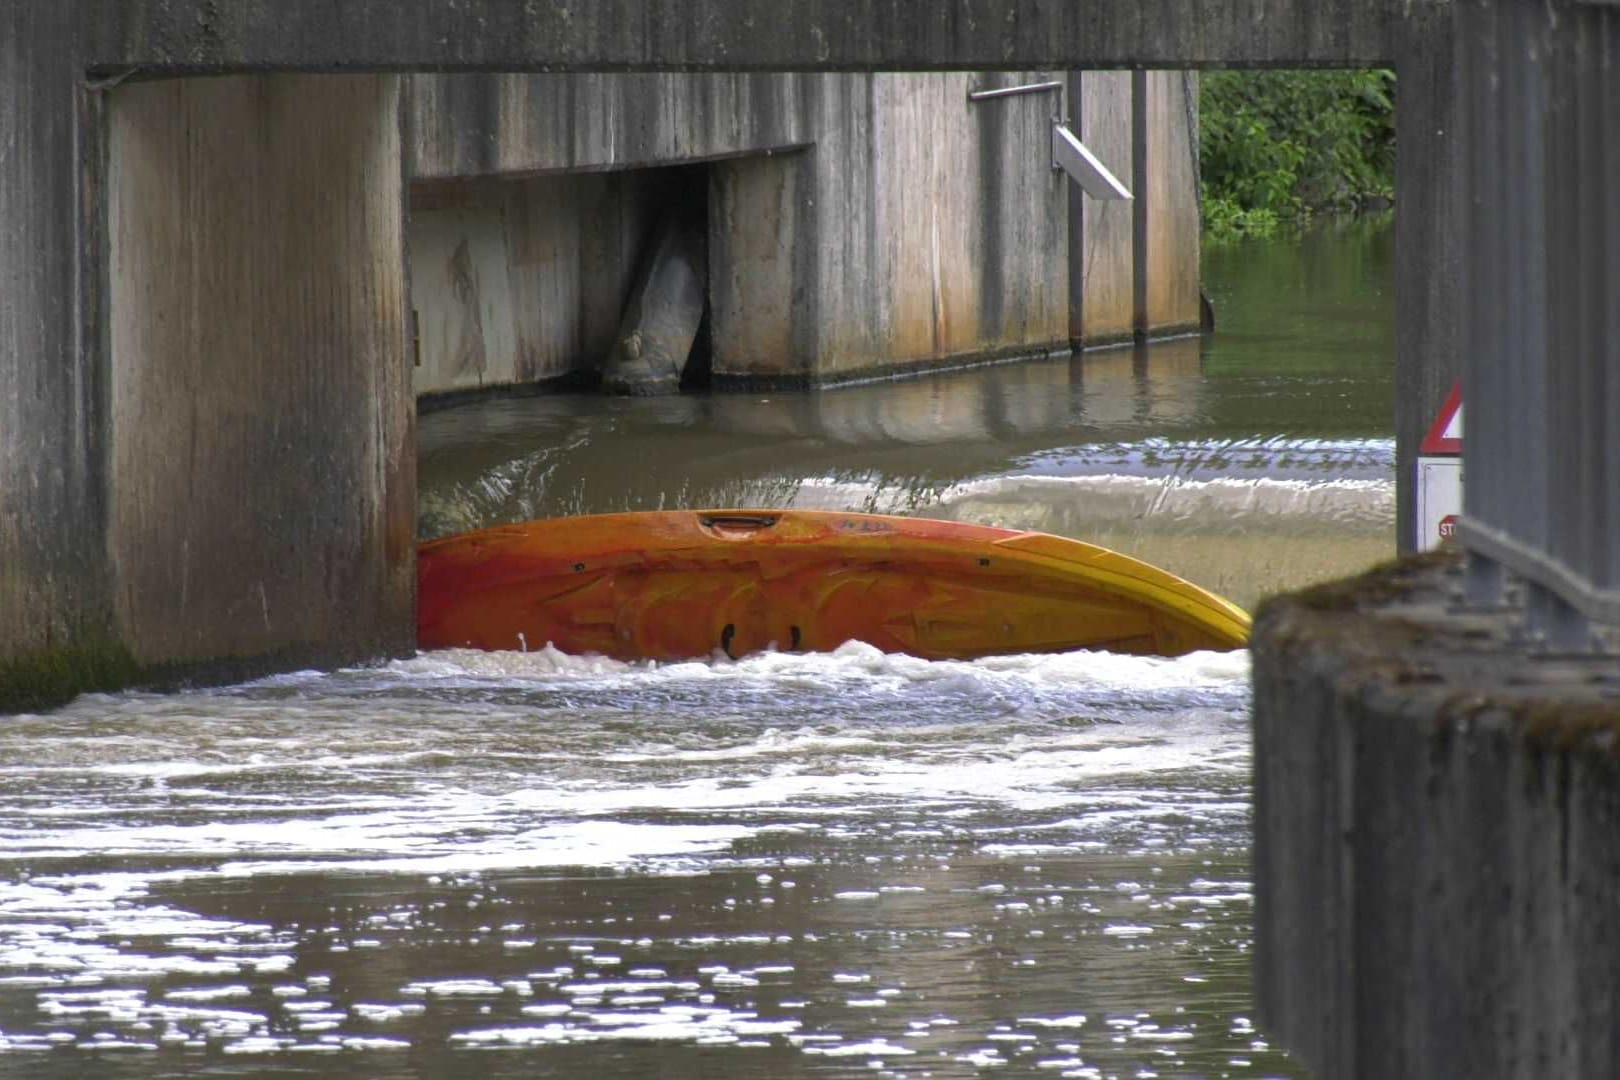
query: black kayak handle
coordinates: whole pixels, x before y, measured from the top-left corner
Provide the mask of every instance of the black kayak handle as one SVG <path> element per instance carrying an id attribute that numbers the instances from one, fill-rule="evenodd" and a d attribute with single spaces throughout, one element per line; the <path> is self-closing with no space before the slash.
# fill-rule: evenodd
<path id="1" fill-rule="evenodd" d="M 746 529 L 755 530 L 773 527 L 780 519 L 780 515 L 770 514 L 711 514 L 700 516 L 699 521 L 704 528 L 735 529 Z"/>

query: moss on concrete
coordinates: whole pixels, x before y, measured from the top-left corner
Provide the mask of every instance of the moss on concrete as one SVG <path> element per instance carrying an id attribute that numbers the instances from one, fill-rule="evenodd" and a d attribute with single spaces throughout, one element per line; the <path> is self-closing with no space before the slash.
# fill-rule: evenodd
<path id="1" fill-rule="evenodd" d="M 1452 612 L 1438 618 L 1434 601 L 1446 595 L 1442 579 L 1460 568 L 1460 555 L 1444 550 L 1383 563 L 1361 575 L 1266 600 L 1256 617 L 1255 652 L 1277 666 L 1324 658 L 1343 694 L 1392 694 L 1425 701 L 1437 732 L 1491 717 L 1503 733 L 1538 751 L 1558 753 L 1595 751 L 1620 763 L 1620 665 L 1605 656 L 1563 657 L 1536 652 L 1531 644 L 1508 631 L 1516 615 L 1500 612 L 1496 629 L 1487 629 L 1488 614 L 1469 620 Z"/>
<path id="2" fill-rule="evenodd" d="M 1268 598 L 1263 608 L 1278 603 L 1293 603 L 1318 613 L 1358 611 L 1406 599 L 1428 584 L 1429 571 L 1453 562 L 1458 557 L 1454 552 L 1442 550 L 1393 560 L 1379 564 L 1356 576 L 1315 586 L 1296 593 Z"/>
<path id="3" fill-rule="evenodd" d="M 244 682 L 277 673 L 307 669 L 328 670 L 342 666 L 381 661 L 410 653 L 390 646 L 384 639 L 359 644 L 358 652 L 307 643 L 253 656 L 224 655 L 182 663 L 141 664 L 124 645 L 113 642 L 94 642 L 28 652 L 10 659 L 0 659 L 0 717 L 13 713 L 46 711 L 64 705 L 80 694 L 135 689 L 170 692 L 191 688 Z"/>
<path id="4" fill-rule="evenodd" d="M 58 707 L 81 693 L 118 690 L 131 686 L 140 680 L 144 672 L 127 648 L 116 642 L 88 643 L 31 651 L 10 659 L 0 659 L 0 714 L 39 711 Z"/>

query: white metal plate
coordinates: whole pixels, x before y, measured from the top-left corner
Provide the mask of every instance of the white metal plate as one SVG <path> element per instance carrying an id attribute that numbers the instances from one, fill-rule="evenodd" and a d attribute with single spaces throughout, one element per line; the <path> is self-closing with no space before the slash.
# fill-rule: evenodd
<path id="1" fill-rule="evenodd" d="M 1433 550 L 1450 537 L 1450 529 L 1462 509 L 1462 461 L 1460 457 L 1442 457 L 1422 456 L 1416 460 L 1416 551 Z"/>

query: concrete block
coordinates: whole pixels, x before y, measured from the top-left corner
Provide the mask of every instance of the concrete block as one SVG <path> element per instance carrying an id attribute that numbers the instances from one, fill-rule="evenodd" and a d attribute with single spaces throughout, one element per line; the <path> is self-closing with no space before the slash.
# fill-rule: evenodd
<path id="1" fill-rule="evenodd" d="M 1116 3 L 1053 4 L 1038 0 L 881 0 L 844 6 L 812 0 L 597 0 L 585 4 L 515 4 L 508 0 L 350 0 L 341 6 L 317 5 L 292 9 L 278 0 L 154 0 L 136 7 L 110 0 L 87 27 L 91 57 L 99 63 L 140 65 L 151 70 L 260 70 L 312 66 L 326 70 L 531 71 L 920 71 L 1189 65 L 1241 61 L 1276 64 L 1369 66 L 1388 61 L 1406 14 L 1449 5 L 1450 0 L 1202 0 L 1126 0 Z"/>
<path id="2" fill-rule="evenodd" d="M 1611 1017 L 1620 986 L 1615 950 L 1620 934 L 1620 677 L 1613 658 L 1533 652 L 1516 633 L 1513 612 L 1458 611 L 1463 585 L 1460 559 L 1440 552 L 1264 605 L 1254 633 L 1256 992 L 1261 1034 L 1286 1046 L 1317 1076 L 1608 1076 L 1620 1063 Z"/>

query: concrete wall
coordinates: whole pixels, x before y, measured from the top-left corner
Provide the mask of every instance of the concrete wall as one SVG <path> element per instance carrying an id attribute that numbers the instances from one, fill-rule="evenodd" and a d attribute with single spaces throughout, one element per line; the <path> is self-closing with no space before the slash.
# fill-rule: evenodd
<path id="1" fill-rule="evenodd" d="M 817 376 L 825 380 L 988 354 L 1033 351 L 1068 343 L 1067 180 L 1050 169 L 1049 118 L 1056 104 L 1042 95 L 969 103 L 968 90 L 1044 80 L 1042 72 L 993 76 L 968 73 L 846 76 L 841 87 L 820 96 L 822 138 L 815 147 L 816 202 L 834 216 L 819 223 L 819 290 Z M 733 371 L 716 352 L 716 374 Z"/>
<path id="2" fill-rule="evenodd" d="M 1265 606 L 1256 623 L 1254 645 L 1256 976 L 1260 1027 L 1322 1079 L 1378 1077 L 1603 1077 L 1620 1074 L 1614 1011 L 1620 991 L 1620 761 L 1614 740 L 1620 715 L 1613 657 L 1548 654 L 1526 646 L 1511 612 L 1456 614 L 1463 578 L 1460 560 L 1430 558 Z"/>
<path id="3" fill-rule="evenodd" d="M 412 645 L 415 525 L 412 417 L 406 373 L 400 101 L 397 77 L 280 76 L 125 84 L 111 93 L 109 166 L 110 302 L 110 559 L 119 631 L 139 662 L 329 663 L 406 650 Z"/>
<path id="4" fill-rule="evenodd" d="M 426 77 L 414 79 L 416 189 L 411 246 L 415 303 L 422 319 L 417 391 L 430 394 L 554 378 L 597 366 L 633 268 L 587 253 L 603 247 L 635 257 L 634 229 L 649 230 L 664 195 L 631 167 L 670 160 L 708 163 L 713 373 L 720 384 L 816 383 L 1099 343 L 1197 326 L 1199 234 L 1185 83 L 1179 73 L 1153 73 L 1139 96 L 1128 74 L 1077 74 L 1084 125 L 1099 135 L 1098 151 L 1127 180 L 1153 172 L 1151 228 L 1136 232 L 1131 205 L 1076 200 L 1065 177 L 1050 170 L 1050 121 L 1061 102 L 1055 93 L 969 103 L 968 90 L 1046 81 L 1045 72 L 871 75 Z M 514 268 L 512 244 L 543 234 L 529 246 L 549 252 L 527 277 Z M 509 179 L 587 171 L 600 175 L 564 180 Z M 1132 102 L 1139 97 L 1143 136 L 1136 146 Z M 1086 215 L 1077 235 L 1069 219 Z"/>
<path id="5" fill-rule="evenodd" d="M 816 376 L 824 298 L 818 276 L 823 256 L 819 240 L 835 246 L 860 242 L 848 228 L 827 237 L 816 228 L 823 209 L 831 205 L 818 196 L 819 158 L 812 151 L 728 160 L 713 166 L 709 221 L 709 295 L 714 371 L 734 381 L 757 376 L 809 383 Z"/>

